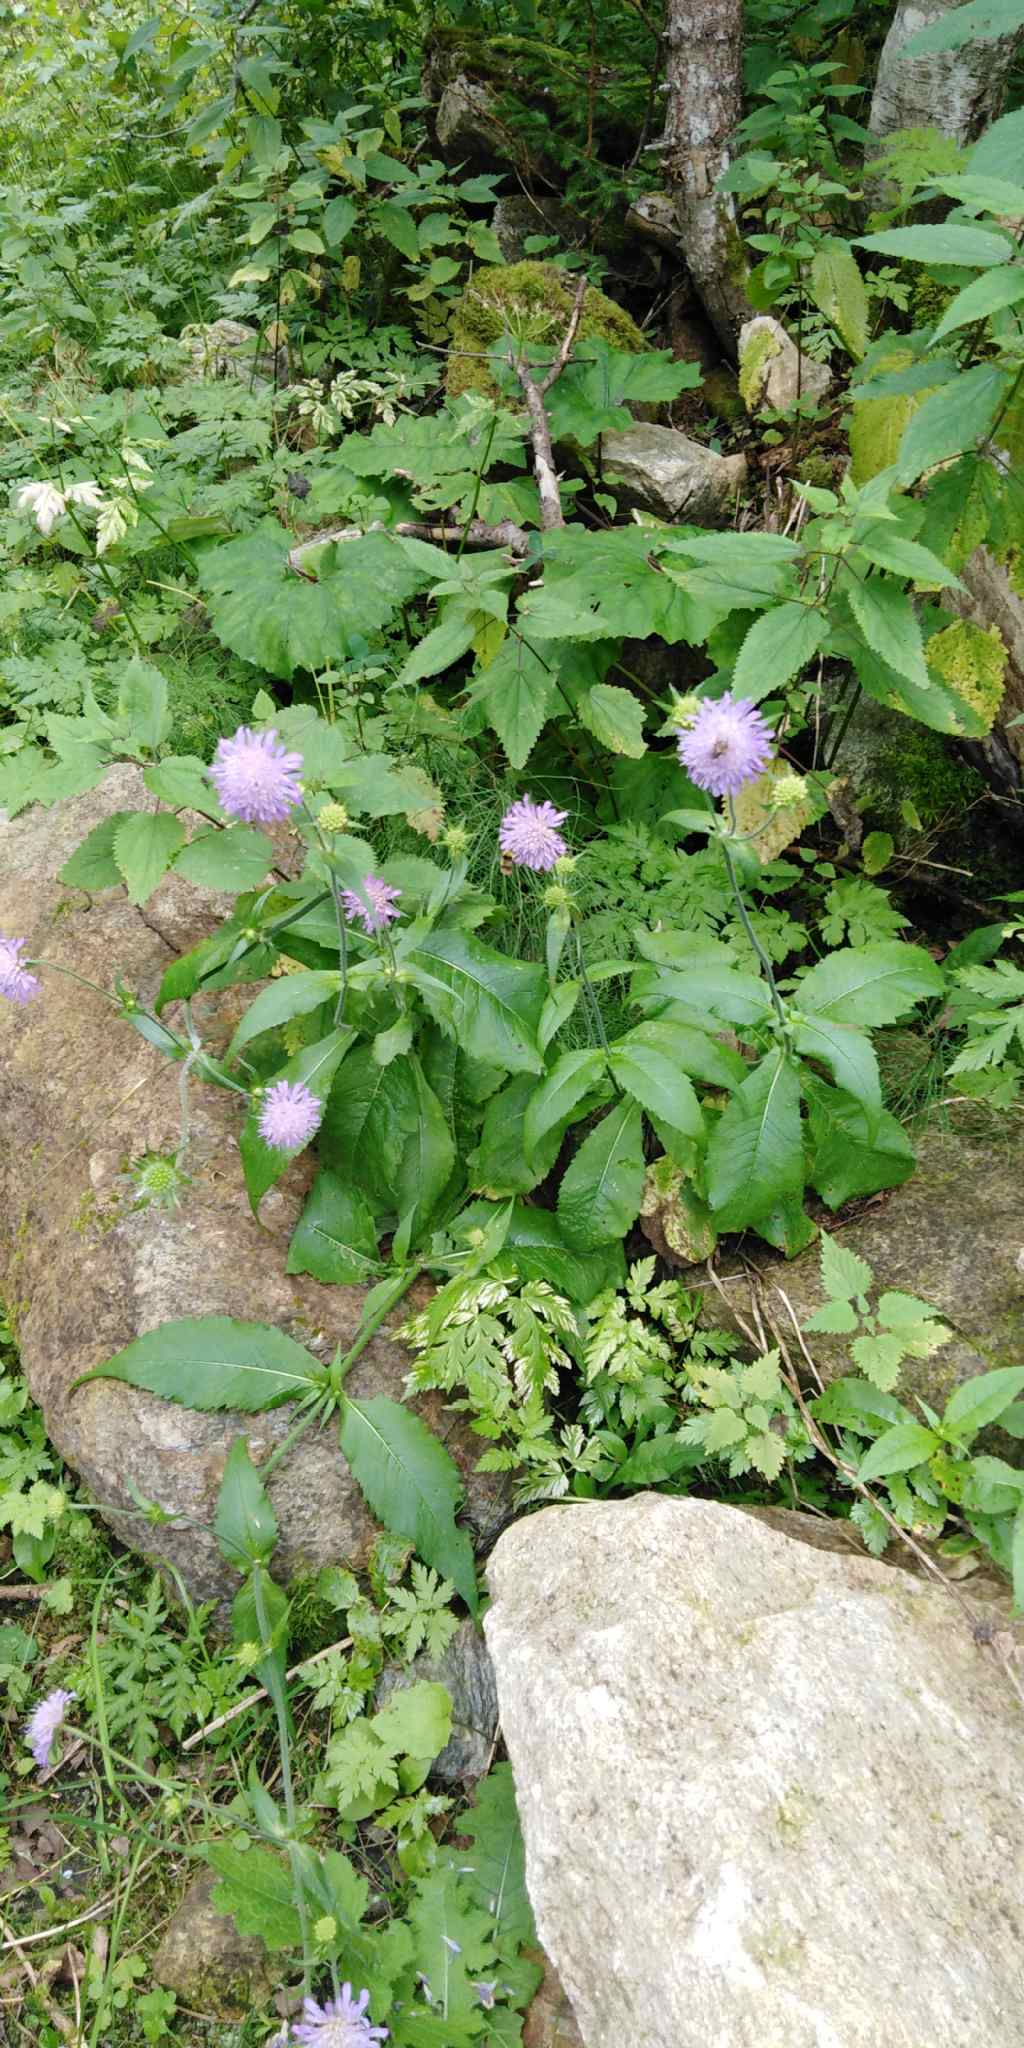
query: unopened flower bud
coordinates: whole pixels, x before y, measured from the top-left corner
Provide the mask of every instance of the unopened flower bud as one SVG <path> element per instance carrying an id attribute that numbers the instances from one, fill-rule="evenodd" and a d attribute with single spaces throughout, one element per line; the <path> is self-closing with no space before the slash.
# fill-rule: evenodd
<path id="1" fill-rule="evenodd" d="M 442 843 L 450 855 L 455 859 L 461 858 L 467 851 L 470 844 L 470 834 L 463 825 L 450 825 L 443 836 Z"/>
<path id="2" fill-rule="evenodd" d="M 773 811 L 779 811 L 795 807 L 803 803 L 807 795 L 807 784 L 804 778 L 794 773 L 785 773 L 774 781 L 770 796 L 770 806 Z"/>
<path id="3" fill-rule="evenodd" d="M 331 801 L 322 806 L 318 814 L 317 822 L 321 829 L 329 833 L 341 833 L 347 831 L 350 822 L 348 812 L 342 804 Z"/>
<path id="4" fill-rule="evenodd" d="M 571 910 L 574 900 L 570 892 L 563 884 L 555 883 L 548 887 L 543 893 L 543 901 L 546 907 L 555 912 L 567 913 Z"/>
<path id="5" fill-rule="evenodd" d="M 693 692 L 682 696 L 674 694 L 669 709 L 669 721 L 675 727 L 684 729 L 693 724 L 701 709 L 701 701 Z"/>
<path id="6" fill-rule="evenodd" d="M 577 864 L 577 856 L 567 854 L 560 857 L 555 864 L 555 873 L 563 877 L 573 873 Z"/>

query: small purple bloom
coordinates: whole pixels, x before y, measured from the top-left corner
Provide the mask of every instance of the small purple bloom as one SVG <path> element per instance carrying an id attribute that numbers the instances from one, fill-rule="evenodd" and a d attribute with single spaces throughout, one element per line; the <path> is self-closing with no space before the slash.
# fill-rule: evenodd
<path id="1" fill-rule="evenodd" d="M 772 731 L 750 699 L 733 700 L 729 692 L 717 700 L 704 699 L 691 725 L 679 735 L 677 746 L 679 758 L 695 785 L 719 797 L 735 795 L 741 787 L 760 776 L 771 756 Z"/>
<path id="2" fill-rule="evenodd" d="M 75 1696 L 73 1692 L 57 1688 L 36 1706 L 25 1728 L 25 1739 L 31 1749 L 37 1768 L 43 1770 L 50 1765 L 53 1744 L 57 1733 L 64 1719 L 68 1706 Z"/>
<path id="3" fill-rule="evenodd" d="M 39 978 L 29 972 L 20 959 L 28 942 L 23 939 L 7 939 L 0 936 L 0 994 L 17 1004 L 24 1005 L 37 993 L 41 985 Z"/>
<path id="4" fill-rule="evenodd" d="M 293 2039 L 304 2048 L 369 2048 L 388 2039 L 388 2028 L 371 2026 L 368 2013 L 369 1991 L 363 1988 L 357 1999 L 353 1997 L 351 1983 L 345 1982 L 339 1997 L 320 2006 L 308 1996 L 303 2002 L 303 2021 L 293 2025 Z"/>
<path id="5" fill-rule="evenodd" d="M 359 920 L 367 934 L 371 936 L 385 929 L 389 923 L 399 917 L 400 913 L 395 906 L 402 893 L 400 889 L 389 886 L 381 878 L 366 875 L 361 886 L 362 893 L 348 888 L 341 893 L 347 921 Z"/>
<path id="6" fill-rule="evenodd" d="M 303 1083 L 280 1080 L 269 1087 L 263 1100 L 258 1126 L 260 1135 L 268 1146 L 282 1150 L 294 1150 L 308 1143 L 315 1133 L 322 1119 L 323 1111 L 322 1103 Z"/>
<path id="7" fill-rule="evenodd" d="M 257 733 L 243 726 L 229 739 L 221 739 L 209 772 L 223 807 L 229 814 L 248 823 L 269 824 L 281 822 L 303 798 L 297 779 L 302 770 L 304 758 L 298 753 L 290 751 L 278 740 L 276 729 Z"/>
<path id="8" fill-rule="evenodd" d="M 497 1980 L 487 1980 L 474 1983 L 474 1988 L 477 1993 L 481 2006 L 486 2010 L 492 2010 L 496 2002 Z"/>
<path id="9" fill-rule="evenodd" d="M 567 852 L 567 845 L 558 828 L 566 819 L 567 812 L 558 810 L 547 800 L 537 804 L 527 794 L 511 806 L 501 821 L 499 840 L 501 851 L 517 865 L 539 872 L 550 871 Z"/>

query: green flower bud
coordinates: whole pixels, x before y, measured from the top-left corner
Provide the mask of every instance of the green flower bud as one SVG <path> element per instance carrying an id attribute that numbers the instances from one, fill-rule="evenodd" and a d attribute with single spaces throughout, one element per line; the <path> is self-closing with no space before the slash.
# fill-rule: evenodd
<path id="1" fill-rule="evenodd" d="M 319 827 L 329 833 L 341 833 L 347 830 L 350 822 L 348 812 L 342 804 L 331 801 L 320 808 L 317 820 Z"/>
<path id="2" fill-rule="evenodd" d="M 807 784 L 804 778 L 793 773 L 785 773 L 774 780 L 770 795 L 770 807 L 774 812 L 796 807 L 803 803 L 807 796 Z"/>

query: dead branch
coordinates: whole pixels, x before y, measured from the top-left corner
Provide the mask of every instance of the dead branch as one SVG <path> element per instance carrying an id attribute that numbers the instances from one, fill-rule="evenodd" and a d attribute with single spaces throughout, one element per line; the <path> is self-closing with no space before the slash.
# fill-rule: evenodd
<path id="1" fill-rule="evenodd" d="M 578 281 L 569 323 L 553 362 L 542 378 L 537 378 L 523 356 L 510 354 L 508 360 L 520 383 L 529 417 L 534 468 L 540 499 L 540 525 L 544 532 L 563 527 L 565 523 L 561 505 L 558 474 L 555 468 L 550 427 L 543 399 L 567 366 L 578 333 L 587 285 L 585 275 Z"/>

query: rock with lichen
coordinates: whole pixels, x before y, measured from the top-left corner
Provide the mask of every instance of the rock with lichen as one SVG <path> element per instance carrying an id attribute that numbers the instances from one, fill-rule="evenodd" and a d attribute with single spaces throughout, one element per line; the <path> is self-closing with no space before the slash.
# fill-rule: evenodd
<path id="1" fill-rule="evenodd" d="M 677 429 L 655 424 L 640 423 L 624 431 L 604 434 L 600 439 L 602 479 L 624 507 L 641 510 L 663 520 L 711 526 L 727 520 L 733 512 L 748 471 L 744 455 L 723 456 Z"/>
<path id="2" fill-rule="evenodd" d="M 788 412 L 799 401 L 817 401 L 827 394 L 833 382 L 829 368 L 800 353 L 779 321 L 768 315 L 757 315 L 742 327 L 739 339 L 739 390 L 748 412 L 752 414 L 766 407 L 781 412 Z"/>
<path id="3" fill-rule="evenodd" d="M 217 1910 L 212 1896 L 218 1881 L 213 1871 L 205 1871 L 193 1881 L 166 1928 L 152 1964 L 154 1980 L 176 1994 L 185 2006 L 221 2020 L 235 2022 L 245 2019 L 254 2010 L 268 2005 L 279 1976 L 272 1969 L 264 1942 L 257 1936 L 240 1934 L 229 1914 Z"/>
<path id="4" fill-rule="evenodd" d="M 455 310 L 446 382 L 449 398 L 475 390 L 493 398 L 499 395 L 485 356 L 508 331 L 530 344 L 558 344 L 568 328 L 574 302 L 563 272 L 552 264 L 528 261 L 478 270 Z M 580 339 L 598 338 L 628 353 L 644 353 L 649 347 L 636 323 L 614 301 L 593 287 L 586 288 L 579 328 Z"/>

